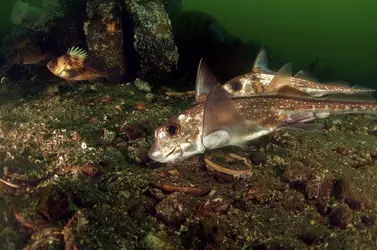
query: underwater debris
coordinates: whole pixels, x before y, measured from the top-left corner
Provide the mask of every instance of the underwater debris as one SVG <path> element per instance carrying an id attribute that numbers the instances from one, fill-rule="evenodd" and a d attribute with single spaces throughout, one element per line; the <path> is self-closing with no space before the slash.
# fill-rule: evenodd
<path id="1" fill-rule="evenodd" d="M 195 91 L 188 91 L 184 92 L 165 92 L 165 95 L 175 97 L 182 97 L 191 96 L 195 96 Z"/>
<path id="2" fill-rule="evenodd" d="M 78 238 L 80 230 L 81 230 L 85 227 L 86 227 L 89 222 L 88 218 L 86 217 L 85 210 L 80 210 L 76 212 L 76 213 L 68 222 L 64 227 L 63 232 L 65 245 L 65 249 L 70 250 L 79 249 L 79 245 L 80 245 L 77 238 Z"/>
<path id="3" fill-rule="evenodd" d="M 4 184 L 9 187 L 17 189 L 21 187 L 20 186 L 9 182 L 0 178 L 0 182 Z"/>
<path id="4" fill-rule="evenodd" d="M 179 192 L 195 196 L 202 196 L 206 194 L 211 190 L 207 189 L 203 189 L 194 187 L 186 187 L 170 185 L 165 184 L 163 185 L 152 185 L 153 187 L 158 188 L 166 192 L 171 193 L 175 192 Z"/>

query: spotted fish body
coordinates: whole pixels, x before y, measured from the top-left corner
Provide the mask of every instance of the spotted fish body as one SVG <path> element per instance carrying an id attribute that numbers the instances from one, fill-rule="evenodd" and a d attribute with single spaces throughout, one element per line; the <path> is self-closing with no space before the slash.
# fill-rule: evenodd
<path id="1" fill-rule="evenodd" d="M 222 87 L 233 96 L 236 97 L 244 97 L 256 95 L 264 93 L 268 87 L 274 77 L 274 74 L 264 73 L 249 73 L 232 79 L 226 82 Z M 329 94 L 340 93 L 349 94 L 371 92 L 377 91 L 373 89 L 357 88 L 339 85 L 318 83 L 318 82 L 313 81 L 296 77 L 291 77 L 290 81 L 290 85 L 306 93 L 315 97 L 320 97 Z"/>
<path id="2" fill-rule="evenodd" d="M 297 128 L 314 128 L 316 124 L 306 122 L 316 119 L 323 119 L 333 114 L 362 113 L 377 113 L 377 102 L 369 102 L 350 99 L 344 99 L 344 95 L 337 97 L 333 96 L 316 98 L 308 95 L 298 96 L 295 88 L 282 88 L 272 95 L 257 95 L 245 97 L 233 97 L 221 86 L 211 74 L 205 75 L 207 65 L 203 64 L 198 74 L 196 85 L 196 104 L 183 112 L 155 131 L 155 140 L 148 154 L 151 159 L 161 162 L 175 162 L 184 160 L 194 155 L 203 153 L 207 150 L 229 146 L 242 146 L 247 142 L 279 130 Z M 283 66 L 271 82 L 275 86 L 279 86 L 280 81 L 284 82 L 289 79 Z M 287 90 L 294 91 L 287 95 Z"/>
<path id="3" fill-rule="evenodd" d="M 289 128 L 293 125 L 301 124 L 316 118 L 325 118 L 332 114 L 363 113 L 377 113 L 377 103 L 369 102 L 357 102 L 337 101 L 281 96 L 255 96 L 244 98 L 233 98 L 231 102 L 237 112 L 237 117 L 241 118 L 241 122 L 227 124 L 229 130 L 231 134 L 230 140 L 213 147 L 205 143 L 203 139 L 205 136 L 203 129 L 207 125 L 203 123 L 205 103 L 200 103 L 188 109 L 172 120 L 166 125 L 162 126 L 155 131 L 155 141 L 149 152 L 150 158 L 162 162 L 173 162 L 186 159 L 194 155 L 203 153 L 207 149 L 229 146 L 240 146 L 247 142 L 280 129 Z M 179 128 L 177 133 L 173 135 L 169 134 L 169 126 L 175 126 Z M 222 132 L 210 139 L 215 142 L 217 136 L 221 136 Z M 235 132 L 240 127 L 242 128 L 242 132 Z"/>
<path id="4" fill-rule="evenodd" d="M 263 47 L 260 51 L 257 56 L 251 73 L 248 73 L 234 78 L 224 83 L 223 88 L 234 97 L 242 97 L 255 95 L 264 93 L 268 88 L 272 80 L 275 76 L 277 72 L 270 70 L 268 61 L 269 53 L 266 47 Z M 329 94 L 341 93 L 346 94 L 363 93 L 374 92 L 374 89 L 351 87 L 343 83 L 343 85 L 336 83 L 321 83 L 316 80 L 303 71 L 299 71 L 295 76 L 290 77 L 289 84 L 293 87 L 312 96 L 319 97 Z"/>

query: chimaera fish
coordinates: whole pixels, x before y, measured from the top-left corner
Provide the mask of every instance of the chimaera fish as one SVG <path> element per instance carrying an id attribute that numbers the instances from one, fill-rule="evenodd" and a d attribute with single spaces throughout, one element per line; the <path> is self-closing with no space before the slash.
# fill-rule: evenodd
<path id="1" fill-rule="evenodd" d="M 354 95 L 332 96 L 315 98 L 289 86 L 282 87 L 273 95 L 259 95 L 247 97 L 232 97 L 210 74 L 205 77 L 199 77 L 196 89 L 206 89 L 210 92 L 206 95 L 197 95 L 196 104 L 183 112 L 155 131 L 155 141 L 148 153 L 149 157 L 154 160 L 162 163 L 182 161 L 194 155 L 203 153 L 207 150 L 229 146 L 242 146 L 249 141 L 278 130 L 294 128 L 309 129 L 314 128 L 319 124 L 311 123 L 304 123 L 318 118 L 325 118 L 332 114 L 361 113 L 377 113 L 377 103 L 369 101 L 358 101 L 358 99 L 348 99 Z M 276 74 L 271 83 L 278 86 L 285 81 L 289 81 L 289 67 L 283 66 Z M 208 86 L 199 86 L 204 84 Z M 200 76 L 202 72 L 198 72 Z"/>
<path id="2" fill-rule="evenodd" d="M 267 91 L 270 92 L 275 90 L 270 84 L 276 73 L 269 68 L 270 55 L 268 47 L 264 46 L 260 50 L 256 58 L 251 72 L 234 78 L 224 83 L 223 88 L 234 97 L 243 96 L 249 96 L 263 93 Z M 303 92 L 310 94 L 311 96 L 320 97 L 328 94 L 339 93 L 349 94 L 373 92 L 377 90 L 354 86 L 351 87 L 346 83 L 337 82 L 321 83 L 308 73 L 302 70 L 301 70 L 293 76 L 291 76 L 289 84 Z"/>

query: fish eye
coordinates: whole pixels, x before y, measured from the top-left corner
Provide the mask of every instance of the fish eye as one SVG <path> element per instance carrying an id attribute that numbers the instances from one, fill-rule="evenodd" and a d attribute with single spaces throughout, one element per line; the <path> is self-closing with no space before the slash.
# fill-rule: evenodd
<path id="1" fill-rule="evenodd" d="M 165 128 L 165 132 L 170 136 L 174 136 L 178 134 L 180 130 L 180 128 L 178 124 L 172 123 L 170 124 L 168 124 Z"/>
<path id="2" fill-rule="evenodd" d="M 240 91 L 242 88 L 243 87 L 241 83 L 239 82 L 233 82 L 231 86 L 233 91 Z"/>

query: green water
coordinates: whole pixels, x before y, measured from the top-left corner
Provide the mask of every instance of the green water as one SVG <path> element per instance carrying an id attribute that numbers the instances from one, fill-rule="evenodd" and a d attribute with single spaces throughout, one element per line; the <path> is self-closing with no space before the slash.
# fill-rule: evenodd
<path id="1" fill-rule="evenodd" d="M 373 0 L 240 0 L 183 0 L 185 9 L 205 12 L 216 17 L 219 21 L 230 33 L 243 39 L 256 41 L 268 45 L 272 50 L 273 58 L 278 58 L 283 62 L 288 61 L 292 62 L 295 69 L 307 68 L 309 63 L 314 61 L 318 58 L 320 67 L 329 66 L 337 71 L 337 79 L 330 80 L 346 80 L 354 84 L 373 86 L 377 86 L 377 77 L 375 73 L 377 69 L 377 33 L 376 29 L 377 19 L 376 11 L 377 7 L 377 2 Z M 1 2 L 0 15 L 0 36 L 4 35 L 13 26 L 9 20 L 12 7 L 16 0 L 5 0 Z M 41 0 L 24 0 L 32 5 L 37 6 L 41 3 Z"/>
<path id="2" fill-rule="evenodd" d="M 219 21 L 232 34 L 247 40 L 259 41 L 267 45 L 271 48 L 274 57 L 284 58 L 285 61 L 291 61 L 294 67 L 307 67 L 310 62 L 318 58 L 321 66 L 329 66 L 339 71 L 338 75 L 351 80 L 353 84 L 364 84 L 355 81 L 362 75 L 368 83 L 377 85 L 377 80 L 373 73 L 377 71 L 377 31 L 376 27 L 377 23 L 377 2 L 372 0 L 239 0 L 184 0 L 184 9 L 189 10 L 203 11 L 216 17 Z"/>
<path id="3" fill-rule="evenodd" d="M 0 4 L 0 37 L 1 37 L 7 33 L 14 25 L 9 21 L 12 10 L 13 6 L 17 1 L 18 0 L 2 0 Z M 42 2 L 42 0 L 24 0 L 21 2 L 26 2 L 33 6 L 39 6 Z"/>

